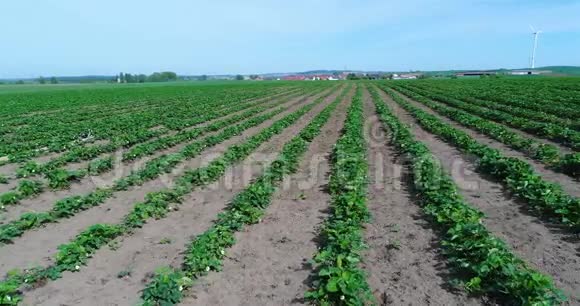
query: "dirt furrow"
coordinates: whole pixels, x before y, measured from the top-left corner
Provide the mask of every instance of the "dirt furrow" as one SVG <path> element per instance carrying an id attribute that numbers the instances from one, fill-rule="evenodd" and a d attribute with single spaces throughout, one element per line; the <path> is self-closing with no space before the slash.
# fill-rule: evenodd
<path id="1" fill-rule="evenodd" d="M 409 179 L 408 168 L 404 166 L 404 159 L 394 151 L 375 111 L 375 107 L 369 94 L 365 89 L 364 95 L 365 111 L 365 136 L 368 146 L 369 176 L 368 205 L 372 218 L 370 223 L 366 225 L 365 241 L 369 248 L 363 253 L 363 265 L 368 275 L 368 282 L 378 303 L 384 305 L 479 305 L 482 301 L 467 297 L 465 293 L 451 291 L 445 272 L 445 260 L 436 246 L 438 242 L 437 235 L 424 218 L 420 208 L 414 201 L 411 191 L 412 183 Z"/>
<path id="2" fill-rule="evenodd" d="M 23 213 L 34 211 L 42 211 L 50 209 L 55 200 L 74 195 L 87 193 L 99 187 L 106 186 L 108 182 L 112 182 L 116 179 L 128 174 L 133 170 L 136 170 L 150 160 L 161 155 L 179 151 L 189 143 L 184 142 L 169 148 L 155 152 L 155 154 L 146 156 L 129 162 L 117 163 L 112 171 L 108 171 L 100 175 L 94 176 L 88 176 L 77 182 L 73 182 L 69 188 L 65 190 L 46 190 L 39 195 L 33 198 L 21 200 L 18 205 L 10 206 L 6 207 L 7 212 L 0 212 L 0 224 L 18 217 Z M 247 110 L 242 110 L 184 129 L 184 131 L 209 125 L 219 120 L 223 120 L 242 113 Z M 91 160 L 67 164 L 63 169 L 72 170 L 86 169 L 91 161 Z M 132 148 L 118 150 L 114 153 L 102 154 L 96 158 L 111 156 L 117 160 L 121 160 L 124 153 Z M 0 185 L 0 194 L 9 190 L 17 185 L 20 179 L 12 179 L 8 185 Z M 156 138 L 165 137 L 177 134 L 177 131 L 171 131 Z M 263 104 L 268 104 L 274 102 L 278 96 Z M 46 179 L 37 177 L 31 179 L 38 179 L 46 183 Z M 220 132 L 214 132 L 205 134 L 203 137 L 218 133 Z M 290 101 L 297 101 L 297 98 Z M 258 99 L 261 101 L 266 99 Z M 143 144 L 140 143 L 134 146 Z"/>
<path id="3" fill-rule="evenodd" d="M 15 163 L 11 163 L 1 166 L 0 167 L 0 173 L 10 178 L 11 186 L 7 187 L 4 185 L 0 185 L 0 193 L 7 191 L 18 184 L 12 182 L 19 179 L 14 178 L 15 173 L 21 164 Z M 294 93 L 298 90 L 289 90 L 281 93 L 277 93 L 264 97 L 248 100 L 241 103 L 253 103 L 258 102 L 269 103 Z M 50 153 L 30 159 L 33 161 L 40 164 L 45 163 L 66 153 L 67 152 L 60 152 L 56 153 Z M 199 124 L 188 127 L 180 131 L 184 131 L 210 124 L 215 121 L 224 119 L 231 116 L 246 111 L 242 110 L 237 112 L 233 112 L 227 115 Z M 68 164 L 65 168 L 72 170 L 82 169 L 87 167 L 90 161 L 83 161 L 81 162 Z M 87 144 L 87 146 L 102 145 L 108 142 L 110 140 L 98 140 Z M 161 135 L 155 138 L 165 137 L 177 134 L 179 131 L 169 131 L 169 132 Z M 122 149 L 117 151 L 117 153 L 112 153 L 115 156 L 119 156 L 128 149 Z M 97 158 L 112 155 L 108 153 L 102 155 Z M 163 126 L 158 126 L 150 129 L 160 128 Z M 77 183 L 82 184 L 82 181 Z"/>
<path id="4" fill-rule="evenodd" d="M 249 227 L 244 231 L 236 234 L 236 243 L 228 252 L 229 256 L 224 262 L 222 272 L 213 273 L 199 280 L 189 292 L 182 304 L 189 305 L 287 305 L 302 302 L 302 298 L 308 287 L 308 278 L 311 270 L 308 263 L 317 250 L 316 238 L 318 225 L 326 218 L 329 196 L 327 192 L 329 165 L 328 159 L 333 146 L 340 134 L 346 114 L 346 110 L 354 92 L 352 90 L 335 111 L 328 123 L 323 127 L 320 135 L 314 139 L 300 163 L 298 172 L 287 179 L 276 193 L 261 223 Z"/>
<path id="5" fill-rule="evenodd" d="M 229 170 L 220 181 L 194 192 L 185 198 L 182 205 L 178 206 L 178 210 L 169 214 L 166 218 L 148 223 L 141 229 L 117 242 L 119 249 L 104 248 L 98 251 L 87 267 L 76 273 L 65 272 L 62 278 L 43 287 L 25 294 L 25 304 L 49 304 L 60 305 L 65 304 L 88 305 L 102 304 L 111 305 L 136 305 L 144 282 L 157 267 L 171 265 L 179 265 L 183 259 L 181 253 L 192 235 L 200 234 L 209 227 L 217 214 L 224 209 L 229 201 L 263 171 L 264 167 L 274 160 L 285 143 L 293 137 L 304 127 L 331 101 L 337 96 L 338 90 L 291 126 L 262 145 L 241 164 Z M 218 151 L 214 151 L 215 157 L 228 147 L 224 146 Z"/>
<path id="6" fill-rule="evenodd" d="M 540 271 L 552 277 L 559 288 L 563 289 L 574 305 L 580 304 L 580 255 L 577 244 L 578 240 L 568 236 L 555 228 L 548 227 L 526 212 L 526 204 L 517 202 L 504 191 L 501 184 L 476 173 L 474 164 L 475 158 L 463 154 L 459 151 L 421 128 L 412 116 L 400 107 L 389 97 L 385 93 L 381 92 L 382 97 L 397 116 L 405 123 L 410 125 L 416 138 L 425 143 L 434 155 L 438 157 L 443 167 L 450 173 L 452 178 L 458 186 L 461 194 L 470 204 L 485 213 L 486 217 L 484 221 L 487 229 L 495 235 L 505 241 L 518 256 Z"/>
<path id="7" fill-rule="evenodd" d="M 37 265 L 45 266 L 51 263 L 57 246 L 68 241 L 88 226 L 97 223 L 112 223 L 117 222 L 132 208 L 132 204 L 143 199 L 146 193 L 163 189 L 171 185 L 173 178 L 188 168 L 192 168 L 209 163 L 220 155 L 227 147 L 255 134 L 275 121 L 296 110 L 301 106 L 313 101 L 319 94 L 300 103 L 295 104 L 285 111 L 271 119 L 257 126 L 244 131 L 241 135 L 233 137 L 207 150 L 197 157 L 179 165 L 174 172 L 160 177 L 155 180 L 149 181 L 138 187 L 116 193 L 114 197 L 109 199 L 99 206 L 80 212 L 72 218 L 63 220 L 59 223 L 52 223 L 42 228 L 27 232 L 21 237 L 15 240 L 13 244 L 0 247 L 0 257 L 4 259 L 0 263 L 0 275 L 4 275 L 9 269 L 18 268 L 25 268 Z"/>
<path id="8" fill-rule="evenodd" d="M 169 154 L 179 152 L 190 143 L 193 141 L 184 142 L 170 148 L 158 151 L 153 154 L 128 162 L 116 162 L 113 170 L 104 173 L 96 176 L 88 176 L 75 183 L 71 184 L 70 188 L 65 190 L 48 190 L 33 198 L 24 199 L 17 205 L 6 207 L 6 211 L 0 214 L 0 224 L 6 223 L 17 218 L 22 214 L 28 212 L 36 212 L 49 210 L 57 200 L 76 195 L 89 193 L 99 187 L 108 187 L 116 180 L 128 175 L 133 171 L 137 171 L 139 169 L 149 161 L 165 154 Z M 115 160 L 120 161 L 122 158 L 122 154 L 127 150 L 119 150 L 114 155 Z M 303 97 L 296 97 L 283 105 L 292 105 L 300 101 Z M 199 138 L 202 138 L 220 133 L 220 131 L 207 133 Z M 210 124 L 216 120 L 222 120 L 226 118 L 224 117 L 202 124 L 205 125 Z M 89 161 L 85 163 L 85 168 Z"/>
<path id="9" fill-rule="evenodd" d="M 536 160 L 530 158 L 523 153 L 513 149 L 506 145 L 474 130 L 465 127 L 447 117 L 440 115 L 432 109 L 401 94 L 404 99 L 414 105 L 429 113 L 455 128 L 464 132 L 479 142 L 496 149 L 506 156 L 518 158 L 524 160 L 532 166 L 535 172 L 539 174 L 544 180 L 551 182 L 558 183 L 566 193 L 576 197 L 580 197 L 580 184 L 570 177 L 562 173 L 557 172 L 551 169 L 547 166 Z"/>
<path id="10" fill-rule="evenodd" d="M 494 121 L 495 123 L 503 125 L 506 129 L 523 137 L 532 139 L 540 143 L 544 143 L 552 145 L 559 149 L 561 153 L 566 154 L 575 152 L 572 149 L 552 140 L 536 135 L 530 133 L 514 127 L 512 127 L 504 123 Z M 459 100 L 472 105 L 476 105 L 464 100 Z M 458 109 L 458 108 L 444 103 L 446 106 Z M 445 95 L 445 93 L 438 93 Z M 529 121 L 535 121 L 530 119 Z M 482 106 L 478 106 L 482 108 Z M 460 109 L 464 111 L 466 110 Z M 490 102 L 492 101 L 487 101 Z"/>

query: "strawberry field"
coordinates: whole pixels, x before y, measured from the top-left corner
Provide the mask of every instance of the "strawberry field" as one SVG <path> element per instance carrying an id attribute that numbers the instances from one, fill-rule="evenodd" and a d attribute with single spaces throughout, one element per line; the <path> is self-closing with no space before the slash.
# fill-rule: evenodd
<path id="1" fill-rule="evenodd" d="M 247 82 L 46 86 L 42 89 L 0 92 L 0 305 L 401 305 L 580 305 L 580 87 L 577 80 L 552 78 L 502 79 L 379 81 Z"/>

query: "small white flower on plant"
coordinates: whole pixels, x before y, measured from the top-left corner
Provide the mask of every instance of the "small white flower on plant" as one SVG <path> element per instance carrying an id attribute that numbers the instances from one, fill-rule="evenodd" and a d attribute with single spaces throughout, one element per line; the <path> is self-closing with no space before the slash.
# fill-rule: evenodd
<path id="1" fill-rule="evenodd" d="M 179 291 L 182 291 L 183 290 L 183 286 L 179 286 Z"/>
<path id="2" fill-rule="evenodd" d="M 75 268 L 75 270 L 80 270 L 80 266 L 78 265 L 76 265 Z"/>
<path id="3" fill-rule="evenodd" d="M 343 296 L 342 294 L 340 297 L 340 300 L 344 300 L 345 298 L 344 294 Z"/>
<path id="4" fill-rule="evenodd" d="M 206 270 L 206 272 L 210 271 L 210 267 L 208 265 L 205 270 Z"/>
<path id="5" fill-rule="evenodd" d="M 221 255 L 225 255 L 225 250 L 221 249 L 223 250 L 220 251 Z"/>

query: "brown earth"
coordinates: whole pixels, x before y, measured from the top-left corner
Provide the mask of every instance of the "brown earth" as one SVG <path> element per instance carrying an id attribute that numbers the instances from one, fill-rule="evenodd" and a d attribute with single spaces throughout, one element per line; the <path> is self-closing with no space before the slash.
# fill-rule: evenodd
<path id="1" fill-rule="evenodd" d="M 490 147 L 499 150 L 505 156 L 518 158 L 525 161 L 531 165 L 536 173 L 540 175 L 546 181 L 559 184 L 565 192 L 572 196 L 576 197 L 580 197 L 580 184 L 571 177 L 559 172 L 554 171 L 544 164 L 536 160 L 530 158 L 523 153 L 513 149 L 506 145 L 483 134 L 463 126 L 449 118 L 438 114 L 436 111 L 401 94 L 401 95 L 405 100 L 438 118 L 453 127 L 466 133 L 477 141 Z"/>
<path id="2" fill-rule="evenodd" d="M 433 154 L 438 157 L 442 165 L 451 175 L 453 179 L 460 188 L 460 193 L 469 204 L 485 213 L 484 222 L 488 230 L 496 236 L 504 240 L 516 255 L 523 259 L 537 270 L 553 278 L 557 287 L 563 289 L 573 305 L 580 305 L 580 255 L 577 237 L 572 237 L 553 226 L 542 224 L 534 217 L 529 215 L 524 204 L 513 199 L 504 190 L 501 184 L 481 175 L 475 174 L 473 158 L 464 154 L 421 128 L 413 117 L 404 110 L 382 91 L 382 98 L 399 118 L 403 122 L 410 125 L 416 138 L 426 144 Z"/>
<path id="3" fill-rule="evenodd" d="M 560 143 L 550 140 L 537 135 L 532 134 L 528 132 L 512 127 L 508 126 L 505 124 L 498 122 L 495 123 L 503 125 L 508 130 L 512 132 L 520 135 L 520 136 L 532 139 L 540 143 L 544 143 L 552 145 L 556 147 L 564 154 L 573 153 L 574 151 L 569 147 L 567 147 Z M 452 106 L 445 104 L 446 106 L 451 107 L 453 107 Z M 469 102 L 462 100 L 464 102 L 469 103 Z M 531 120 L 529 121 L 533 121 L 535 120 Z M 538 122 L 537 119 L 536 122 Z"/>
<path id="4" fill-rule="evenodd" d="M 34 198 L 24 199 L 17 205 L 11 206 L 7 206 L 5 212 L 0 213 L 0 224 L 6 223 L 17 218 L 24 213 L 29 212 L 33 212 L 46 211 L 51 209 L 56 201 L 71 196 L 86 194 L 94 190 L 99 187 L 111 186 L 112 182 L 129 174 L 133 171 L 137 171 L 149 161 L 162 155 L 179 152 L 190 143 L 200 139 L 196 139 L 191 141 L 182 143 L 167 149 L 157 151 L 153 154 L 132 161 L 126 162 L 116 163 L 114 170 L 95 176 L 89 176 L 82 179 L 78 182 L 73 182 L 69 188 L 65 190 L 46 190 Z M 114 158 L 117 160 L 122 160 L 122 154 L 127 150 L 121 150 L 114 154 Z M 293 99 L 283 105 L 292 105 L 298 102 L 303 98 L 300 97 Z M 215 131 L 202 136 L 203 138 L 220 133 L 222 131 Z M 76 164 L 83 164 L 86 169 L 89 161 Z M 221 118 L 202 124 L 205 125 L 210 124 L 216 120 L 221 120 Z"/>
<path id="5" fill-rule="evenodd" d="M 0 184 L 0 193 L 7 191 L 18 184 L 13 180 L 18 180 L 15 176 L 16 171 L 20 165 L 17 163 L 11 163 L 1 166 L 0 167 L 0 173 L 10 178 L 10 187 Z M 292 94 L 298 90 L 296 89 L 286 91 L 255 99 L 251 99 L 245 102 L 264 102 L 265 105 L 273 102 Z M 37 163 L 42 164 L 59 157 L 63 155 L 65 152 L 52 153 L 48 152 L 38 157 L 32 158 L 31 160 Z M 239 113 L 243 112 L 244 110 L 236 112 L 233 112 L 225 116 L 200 124 L 185 128 L 183 131 L 185 131 L 210 124 L 217 120 L 221 120 Z M 69 163 L 65 168 L 69 170 L 74 170 L 83 169 L 87 167 L 90 161 L 84 161 L 76 163 Z M 103 140 L 90 141 L 90 143 L 82 144 L 88 146 L 103 145 L 109 142 L 109 140 Z M 168 133 L 158 136 L 158 138 L 176 134 L 179 131 L 169 131 Z M 114 156 L 119 156 L 128 149 L 124 149 L 112 154 Z M 99 158 L 111 155 L 111 153 L 99 155 L 97 158 Z M 152 130 L 162 128 L 162 125 L 151 128 Z M 77 184 L 82 184 L 87 182 L 73 182 Z"/>
<path id="6" fill-rule="evenodd" d="M 274 196 L 262 222 L 248 227 L 243 231 L 236 234 L 236 244 L 228 251 L 228 257 L 224 262 L 222 272 L 213 273 L 199 280 L 188 293 L 182 304 L 189 305 L 277 305 L 304 304 L 303 297 L 308 287 L 308 278 L 312 272 L 308 262 L 317 251 L 317 228 L 325 218 L 330 196 L 326 191 L 329 168 L 328 158 L 334 144 L 339 137 L 353 92 L 352 90 L 334 112 L 330 120 L 322 129 L 321 134 L 314 139 L 301 161 L 297 173 L 288 177 Z"/>
<path id="7" fill-rule="evenodd" d="M 39 195 L 33 198 L 21 200 L 18 205 L 10 206 L 5 208 L 7 212 L 0 212 L 0 224 L 18 217 L 24 212 L 48 210 L 52 207 L 52 200 L 88 192 L 95 189 L 100 186 L 105 182 L 111 182 L 116 178 L 123 175 L 127 175 L 132 170 L 137 170 L 139 166 L 156 157 L 165 154 L 177 152 L 187 145 L 187 142 L 162 150 L 156 151 L 155 153 L 136 160 L 119 164 L 113 170 L 114 174 L 108 171 L 97 176 L 86 177 L 76 182 L 72 182 L 70 188 L 60 191 L 51 190 L 47 188 Z M 6 172 L 11 174 L 9 184 L 0 184 L 0 194 L 16 187 L 21 179 L 17 179 L 14 174 L 19 165 L 17 164 L 11 164 L 3 167 L 8 167 Z M 195 128 L 206 126 L 218 120 L 222 120 L 245 111 L 243 110 L 237 112 L 233 112 L 224 116 L 184 129 L 186 131 Z M 67 164 L 63 168 L 70 170 L 75 170 L 86 169 L 91 160 Z M 267 101 L 261 105 L 268 105 L 273 104 L 287 95 L 274 95 L 273 98 L 268 97 L 257 99 L 251 102 L 262 102 Z M 100 158 L 108 156 L 113 156 L 116 160 L 121 160 L 123 153 L 131 148 L 123 148 L 114 153 L 102 154 L 96 158 Z M 51 154 L 41 157 L 43 161 L 35 160 L 40 163 L 44 163 L 64 153 L 58 153 L 57 155 Z M 162 137 L 175 135 L 178 131 L 171 131 L 158 137 Z M 49 201 L 44 200 L 45 195 L 43 195 L 54 191 L 55 195 L 47 195 Z M 29 179 L 39 180 L 46 183 L 45 179 L 37 177 L 33 177 Z M 103 140 L 94 142 L 91 145 L 108 142 Z M 203 137 L 219 133 L 219 132 L 206 133 Z"/>
<path id="8" fill-rule="evenodd" d="M 409 179 L 408 168 L 403 165 L 404 161 L 393 149 L 375 111 L 375 105 L 366 89 L 364 93 L 365 132 L 368 148 L 367 159 L 369 163 L 369 176 L 368 205 L 372 220 L 365 227 L 365 240 L 368 247 L 363 256 L 363 266 L 368 274 L 368 282 L 379 305 L 481 305 L 481 300 L 467 297 L 465 293 L 452 289 L 448 283 L 448 277 L 445 273 L 445 261 L 437 245 L 437 235 L 424 218 L 420 208 L 413 200 Z"/>
<path id="9" fill-rule="evenodd" d="M 286 141 L 290 139 L 337 94 L 334 94 L 298 120 L 298 122 L 259 147 L 244 163 L 227 174 L 220 182 L 197 191 L 186 197 L 183 204 L 178 207 L 179 211 L 170 213 L 167 218 L 151 222 L 133 234 L 117 241 L 115 249 L 105 248 L 98 251 L 88 265 L 76 273 L 65 273 L 64 277 L 48 284 L 42 288 L 26 293 L 25 303 L 38 304 L 61 304 L 94 305 L 97 301 L 108 305 L 119 304 L 133 305 L 137 300 L 145 278 L 159 266 L 178 265 L 182 260 L 182 252 L 191 235 L 199 234 L 209 227 L 215 217 L 233 197 L 238 192 L 250 183 L 251 179 L 257 176 L 265 166 L 273 160 Z M 259 126 L 254 133 L 244 133 L 243 138 L 249 137 L 270 124 Z M 216 157 L 228 147 L 224 144 L 220 149 L 212 152 Z M 131 273 L 124 277 L 117 277 L 120 272 Z"/>
<path id="10" fill-rule="evenodd" d="M 0 264 L 0 275 L 4 275 L 8 270 L 16 268 L 26 268 L 37 265 L 46 266 L 52 263 L 52 258 L 56 251 L 57 246 L 70 240 L 82 230 L 95 223 L 118 223 L 126 213 L 132 208 L 129 204 L 141 201 L 146 193 L 165 189 L 171 182 L 171 178 L 183 172 L 186 168 L 192 168 L 205 164 L 218 157 L 227 147 L 255 134 L 275 121 L 297 109 L 301 106 L 314 100 L 314 96 L 305 101 L 299 102 L 293 101 L 290 109 L 259 125 L 244 131 L 241 135 L 233 137 L 207 150 L 196 158 L 188 160 L 176 169 L 174 173 L 160 177 L 155 180 L 149 181 L 138 187 L 132 188 L 126 191 L 117 192 L 113 198 L 109 199 L 99 206 L 80 212 L 72 218 L 63 220 L 58 223 L 48 224 L 42 228 L 26 232 L 23 236 L 16 239 L 13 244 L 0 246 L 0 258 L 4 258 Z"/>

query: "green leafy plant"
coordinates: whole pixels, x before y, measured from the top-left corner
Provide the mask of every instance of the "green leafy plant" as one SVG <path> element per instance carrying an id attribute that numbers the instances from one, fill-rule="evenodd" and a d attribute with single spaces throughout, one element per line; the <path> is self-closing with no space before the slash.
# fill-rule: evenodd
<path id="1" fill-rule="evenodd" d="M 366 145 L 363 133 L 364 122 L 362 96 L 362 90 L 359 86 L 348 111 L 342 135 L 335 145 L 331 162 L 330 190 L 331 198 L 331 214 L 324 224 L 321 233 L 323 243 L 319 251 L 314 257 L 315 269 L 313 288 L 306 293 L 305 297 L 314 303 L 324 305 L 340 304 L 357 305 L 362 305 L 374 302 L 365 274 L 359 266 L 361 259 L 361 253 L 364 248 L 362 230 L 364 223 L 368 222 L 370 215 L 366 206 L 366 199 L 368 167 L 366 159 Z"/>
<path id="2" fill-rule="evenodd" d="M 40 167 L 37 163 L 30 161 L 29 161 L 18 169 L 17 168 L 16 175 L 19 178 L 23 178 L 27 177 L 32 176 L 40 172 L 41 168 Z"/>
<path id="3" fill-rule="evenodd" d="M 4 194 L 0 195 L 0 204 L 3 206 L 12 205 L 16 204 L 20 200 L 21 196 L 18 192 L 10 191 L 11 192 L 2 193 Z"/>
<path id="4" fill-rule="evenodd" d="M 486 293 L 506 300 L 508 304 L 525 305 L 556 305 L 566 300 L 561 291 L 556 288 L 550 278 L 532 269 L 512 253 L 505 243 L 489 233 L 482 222 L 483 214 L 465 203 L 459 194 L 457 187 L 444 171 L 425 145 L 415 139 L 407 127 L 400 122 L 381 99 L 374 88 L 370 88 L 380 120 L 391 134 L 391 141 L 401 153 L 406 154 L 410 159 L 414 182 L 423 210 L 442 231 L 443 236 L 442 247 L 451 267 L 462 277 L 456 281 L 471 293 Z M 404 102 L 401 98 L 388 91 L 398 103 Z"/>
<path id="5" fill-rule="evenodd" d="M 181 270 L 165 268 L 166 273 L 157 276 L 151 281 L 142 295 L 145 305 L 169 305 L 178 303 L 181 299 L 178 282 L 184 276 L 194 279 L 204 275 L 211 271 L 219 271 L 227 249 L 235 243 L 234 233 L 242 229 L 244 225 L 256 223 L 260 221 L 264 211 L 269 204 L 277 185 L 281 183 L 284 176 L 296 171 L 299 159 L 306 151 L 310 142 L 318 133 L 346 92 L 346 88 L 339 97 L 329 105 L 319 114 L 295 137 L 284 145 L 279 157 L 249 186 L 236 196 L 228 206 L 227 210 L 219 215 L 217 221 L 210 229 L 193 239 L 187 249 L 185 258 Z M 205 168 L 190 172 L 178 184 L 186 186 L 190 184 L 198 185 L 207 183 L 222 175 L 227 165 L 240 160 L 249 155 L 258 145 L 292 124 L 315 104 L 322 102 L 322 97 L 315 102 L 284 118 L 252 137 L 243 145 L 235 145 L 229 148 L 224 155 L 224 159 L 215 160 Z M 163 288 L 162 292 L 156 288 Z"/>
<path id="6" fill-rule="evenodd" d="M 33 180 L 21 180 L 18 187 L 18 191 L 22 197 L 29 197 L 41 193 L 43 189 L 43 185 L 42 182 Z"/>
<path id="7" fill-rule="evenodd" d="M 480 143 L 464 132 L 454 128 L 432 115 L 409 103 L 392 90 L 387 88 L 387 93 L 391 95 L 393 99 L 417 119 L 418 123 L 426 129 L 462 150 L 478 157 L 477 170 L 490 175 L 501 181 L 513 194 L 527 203 L 531 208 L 544 215 L 570 227 L 574 231 L 580 230 L 580 200 L 564 193 L 559 185 L 545 181 L 533 170 L 532 166 L 520 159 L 504 156 L 499 150 L 493 149 L 484 144 Z"/>
<path id="8" fill-rule="evenodd" d="M 132 230 L 141 226 L 151 218 L 163 218 L 168 212 L 171 203 L 178 204 L 182 196 L 191 192 L 195 186 L 201 186 L 215 181 L 225 173 L 226 167 L 238 162 L 247 156 L 262 144 L 294 123 L 333 92 L 329 92 L 324 96 L 304 106 L 275 122 L 269 127 L 239 144 L 230 146 L 223 156 L 211 162 L 208 166 L 185 172 L 177 182 L 176 186 L 170 190 L 149 193 L 143 203 L 136 203 L 132 210 L 123 220 L 120 224 L 113 225 L 105 224 L 96 224 L 86 229 L 71 242 L 59 246 L 59 250 L 54 260 L 55 264 L 46 268 L 31 269 L 16 277 L 5 279 L 0 285 L 16 282 L 23 284 L 25 279 L 33 280 L 38 287 L 43 280 L 60 278 L 63 271 L 78 271 L 99 248 L 112 242 L 116 238 L 124 234 L 129 234 Z M 60 218 L 68 218 L 77 212 L 100 204 L 114 193 L 114 189 L 100 189 L 86 196 L 74 196 L 57 202 L 52 210 L 47 213 L 30 213 L 23 215 L 17 220 L 0 226 L 0 242 L 10 242 L 12 238 L 19 236 L 26 230 L 40 226 L 45 223 L 54 222 Z M 263 122 L 281 112 L 284 108 L 280 108 L 259 119 L 253 118 L 248 121 L 255 125 Z M 245 127 L 236 126 L 228 128 L 227 133 L 233 133 L 231 137 L 250 127 Z M 212 140 L 208 140 L 208 146 L 214 145 L 224 140 L 224 138 L 212 136 Z M 20 293 L 15 289 L 8 294 L 18 297 Z M 190 156 L 194 156 L 201 151 L 189 151 Z M 284 172 L 275 171 L 279 174 Z"/>

